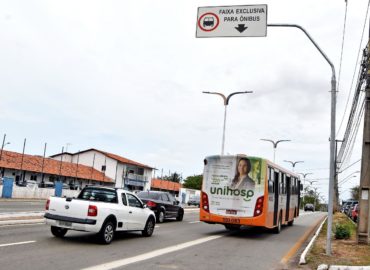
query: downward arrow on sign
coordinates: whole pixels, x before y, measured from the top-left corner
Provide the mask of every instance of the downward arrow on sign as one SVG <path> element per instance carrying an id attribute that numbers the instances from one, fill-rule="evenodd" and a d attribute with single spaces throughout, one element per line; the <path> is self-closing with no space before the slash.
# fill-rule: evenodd
<path id="1" fill-rule="evenodd" d="M 239 26 L 234 28 L 239 31 L 241 33 L 245 31 L 248 27 L 245 27 L 245 24 L 239 24 L 237 25 Z"/>

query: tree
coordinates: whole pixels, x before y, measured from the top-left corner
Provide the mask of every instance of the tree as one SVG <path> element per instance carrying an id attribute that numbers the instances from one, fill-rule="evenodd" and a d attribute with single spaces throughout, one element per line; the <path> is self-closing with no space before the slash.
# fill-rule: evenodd
<path id="1" fill-rule="evenodd" d="M 185 188 L 195 189 L 200 190 L 202 185 L 202 180 L 203 176 L 201 175 L 193 175 L 195 176 L 190 176 L 185 179 L 183 186 Z"/>
<path id="2" fill-rule="evenodd" d="M 182 179 L 182 176 L 178 173 L 174 172 L 176 173 L 174 173 L 169 176 L 164 176 L 163 175 L 162 180 L 165 180 L 173 182 L 180 183 Z"/>
<path id="3" fill-rule="evenodd" d="M 360 196 L 359 197 L 360 190 L 360 186 L 358 185 L 356 186 L 351 188 L 351 199 L 356 200 L 358 201 Z"/>

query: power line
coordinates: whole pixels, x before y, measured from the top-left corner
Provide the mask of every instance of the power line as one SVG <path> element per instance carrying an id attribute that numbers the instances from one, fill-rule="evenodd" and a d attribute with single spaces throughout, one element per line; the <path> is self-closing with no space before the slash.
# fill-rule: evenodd
<path id="1" fill-rule="evenodd" d="M 345 36 L 346 22 L 347 14 L 347 10 L 348 4 L 346 0 L 345 9 L 345 13 L 343 29 L 342 40 L 341 52 L 340 59 L 340 64 L 339 68 L 338 77 L 337 90 L 339 91 L 340 82 L 341 72 L 342 65 L 343 53 L 344 44 Z"/>
<path id="2" fill-rule="evenodd" d="M 342 126 L 345 116 L 346 112 L 348 107 L 349 99 L 351 95 L 353 87 L 354 79 L 357 72 L 357 68 L 356 67 L 358 66 L 357 63 L 358 63 L 362 45 L 365 29 L 367 20 L 370 3 L 370 1 L 369 0 L 367 8 L 364 22 L 363 27 L 360 44 L 359 47 L 355 65 L 355 68 L 353 75 L 351 83 L 350 90 L 349 95 L 348 93 L 345 109 L 342 118 L 341 122 L 337 131 L 337 136 Z"/>

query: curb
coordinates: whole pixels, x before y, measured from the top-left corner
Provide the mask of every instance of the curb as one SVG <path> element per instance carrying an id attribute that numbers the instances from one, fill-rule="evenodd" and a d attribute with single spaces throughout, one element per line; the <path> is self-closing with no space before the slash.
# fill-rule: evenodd
<path id="1" fill-rule="evenodd" d="M 329 266 L 325 264 L 323 264 L 318 266 L 317 270 L 370 270 L 370 266 L 349 266 L 335 265 Z"/>
<path id="2" fill-rule="evenodd" d="M 318 236 L 321 230 L 323 225 L 327 219 L 327 215 L 324 220 L 321 223 L 319 227 L 316 231 L 313 237 L 301 255 L 299 263 L 299 265 L 306 264 L 306 258 L 305 258 L 308 252 L 311 248 L 314 242 Z"/>

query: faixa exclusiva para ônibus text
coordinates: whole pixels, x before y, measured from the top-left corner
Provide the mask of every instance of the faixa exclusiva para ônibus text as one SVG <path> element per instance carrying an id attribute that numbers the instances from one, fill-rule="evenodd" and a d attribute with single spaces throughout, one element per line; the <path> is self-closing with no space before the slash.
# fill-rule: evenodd
<path id="1" fill-rule="evenodd" d="M 265 9 L 263 8 L 241 8 L 239 9 L 220 9 L 219 12 L 220 15 L 237 15 L 241 14 L 240 16 L 225 16 L 223 19 L 224 22 L 234 22 L 259 21 L 261 20 L 260 16 L 256 15 L 252 16 L 243 16 L 242 14 L 248 14 L 248 15 L 265 13 Z"/>

